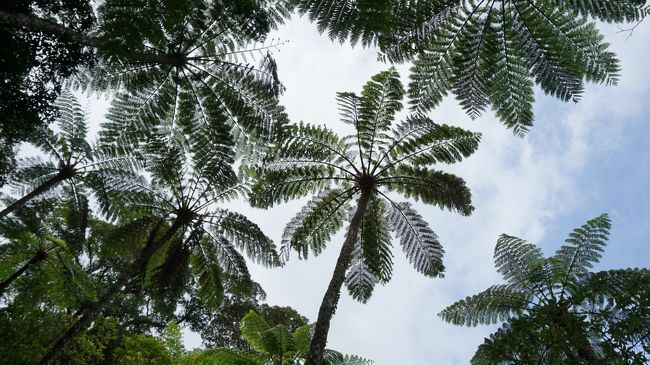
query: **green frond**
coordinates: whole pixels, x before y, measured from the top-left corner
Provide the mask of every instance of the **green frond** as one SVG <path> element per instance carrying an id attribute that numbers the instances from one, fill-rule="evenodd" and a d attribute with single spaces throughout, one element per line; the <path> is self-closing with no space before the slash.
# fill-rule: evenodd
<path id="1" fill-rule="evenodd" d="M 276 204 L 299 198 L 312 193 L 317 193 L 326 189 L 337 179 L 337 171 L 334 167 L 328 166 L 302 166 L 287 170 L 279 170 L 265 171 L 259 180 L 253 185 L 249 199 L 252 206 L 262 208 L 267 208 Z"/>
<path id="2" fill-rule="evenodd" d="M 16 171 L 12 177 L 11 185 L 16 194 L 25 195 L 34 190 L 39 186 L 45 183 L 56 176 L 59 172 L 58 167 L 53 163 L 49 161 L 43 161 L 39 156 L 35 157 L 18 158 Z"/>
<path id="3" fill-rule="evenodd" d="M 240 321 L 240 327 L 241 333 L 244 338 L 251 346 L 255 350 L 262 353 L 269 353 L 268 345 L 264 333 L 270 330 L 271 328 L 265 320 L 252 310 Z"/>
<path id="4" fill-rule="evenodd" d="M 502 274 L 504 278 L 512 284 L 530 290 L 539 290 L 544 295 L 545 291 L 550 289 L 550 274 L 546 266 L 547 261 L 544 257 L 540 248 L 519 238 L 503 234 L 499 238 L 495 247 L 494 256 L 495 265 L 498 272 Z"/>
<path id="5" fill-rule="evenodd" d="M 427 117 L 420 115 L 412 115 L 393 129 L 393 135 L 389 141 L 386 163 L 380 167 L 384 169 L 402 163 L 409 163 L 416 166 L 425 166 L 438 163 L 445 163 L 450 164 L 458 162 L 476 152 L 482 134 L 469 131 L 453 126 L 437 124 Z"/>
<path id="6" fill-rule="evenodd" d="M 391 227 L 388 218 L 389 212 L 383 199 L 376 197 L 372 197 L 369 203 L 361 223 L 359 235 L 360 241 L 361 251 L 365 265 L 379 283 L 384 284 L 391 280 L 393 266 L 391 249 L 392 249 L 390 230 Z"/>
<path id="7" fill-rule="evenodd" d="M 345 355 L 333 350 L 326 349 L 324 353 L 324 364 L 329 365 L 369 365 L 374 364 L 372 360 L 365 359 L 355 355 Z"/>
<path id="8" fill-rule="evenodd" d="M 366 303 L 372 295 L 375 286 L 378 282 L 378 280 L 373 273 L 371 268 L 368 266 L 364 257 L 360 238 L 355 242 L 355 246 L 351 256 L 351 261 L 345 277 L 345 284 L 351 296 L 356 300 L 363 303 Z"/>
<path id="9" fill-rule="evenodd" d="M 322 126 L 301 123 L 288 126 L 282 136 L 281 140 L 276 142 L 276 148 L 269 152 L 264 162 L 272 162 L 286 160 L 307 160 L 327 162 L 341 162 L 346 153 L 346 148 L 342 141 L 333 131 Z"/>
<path id="10" fill-rule="evenodd" d="M 212 361 L 217 365 L 265 365 L 267 359 L 257 354 L 252 354 L 245 351 L 234 349 L 221 348 L 209 351 L 209 355 L 202 361 L 207 361 L 208 363 Z"/>
<path id="11" fill-rule="evenodd" d="M 593 6 L 571 2 L 518 0 L 510 2 L 459 2 L 433 15 L 430 21 L 424 24 L 418 36 L 398 40 L 392 51 L 390 46 L 386 51 L 388 58 L 400 59 L 400 52 L 408 48 L 400 42 L 408 42 L 421 50 L 413 64 L 409 92 L 412 108 L 420 112 L 428 111 L 437 106 L 450 90 L 454 93 L 461 105 L 472 118 L 476 118 L 491 105 L 503 123 L 517 134 L 523 135 L 532 125 L 533 80 L 547 93 L 565 101 L 578 101 L 584 89 L 584 81 L 612 84 L 616 83 L 619 70 L 618 62 L 594 24 L 582 16 L 592 11 Z M 634 8 L 628 1 L 627 10 Z"/>
<path id="12" fill-rule="evenodd" d="M 66 91 L 61 93 L 54 104 L 57 109 L 58 115 L 56 122 L 60 130 L 60 143 L 65 145 L 58 147 L 68 148 L 70 154 L 77 152 L 87 152 L 87 144 L 86 139 L 88 131 L 86 123 L 86 114 L 77 100 L 71 93 Z"/>
<path id="13" fill-rule="evenodd" d="M 218 256 L 218 250 L 213 247 L 213 245 L 202 241 L 194 245 L 190 259 L 192 272 L 197 278 L 197 283 L 198 287 L 196 292 L 203 303 L 208 307 L 216 310 L 220 307 L 224 297 L 223 276 L 222 269 L 220 265 L 221 257 Z"/>
<path id="14" fill-rule="evenodd" d="M 308 324 L 297 328 L 293 333 L 293 337 L 295 341 L 295 350 L 292 355 L 297 358 L 305 358 L 309 349 L 311 343 L 312 335 L 314 328 L 314 324 Z"/>
<path id="15" fill-rule="evenodd" d="M 457 325 L 475 326 L 479 324 L 494 324 L 499 322 L 508 320 L 527 310 L 530 304 L 531 297 L 528 293 L 520 291 L 516 285 L 506 284 L 504 285 L 495 285 L 478 294 L 459 301 L 444 309 L 439 315 L 444 321 Z"/>
<path id="16" fill-rule="evenodd" d="M 471 204 L 471 195 L 470 191 L 466 186 L 464 180 L 454 175 L 438 171 L 422 168 L 412 167 L 407 165 L 399 164 L 389 176 L 380 179 L 380 185 L 385 187 L 390 190 L 401 194 L 407 198 L 413 198 L 421 201 L 427 204 L 434 205 L 454 211 L 464 215 L 470 215 L 474 208 Z"/>
<path id="17" fill-rule="evenodd" d="M 276 248 L 271 239 L 267 237 L 257 225 L 241 214 L 223 209 L 213 210 L 213 218 L 210 223 L 219 233 L 229 240 L 232 244 L 240 249 L 252 260 L 267 267 L 279 266 L 279 259 Z"/>
<path id="18" fill-rule="evenodd" d="M 252 287 L 253 283 L 245 259 L 232 244 L 232 243 L 223 237 L 216 235 L 211 235 L 211 242 L 201 242 L 195 249 L 201 250 L 207 245 L 214 245 L 214 249 L 220 266 L 222 268 L 223 272 L 231 276 L 231 280 L 237 281 L 238 285 L 245 289 Z"/>
<path id="19" fill-rule="evenodd" d="M 389 207 L 389 218 L 391 230 L 399 237 L 402 248 L 407 258 L 417 271 L 429 277 L 443 276 L 444 270 L 443 259 L 444 251 L 436 235 L 425 220 L 413 209 L 409 203 L 391 203 Z"/>
<path id="20" fill-rule="evenodd" d="M 603 271 L 595 273 L 590 273 L 580 276 L 578 281 L 575 286 L 567 290 L 574 302 L 584 302 L 587 309 L 594 305 L 599 306 L 605 306 L 615 302 L 620 308 L 626 308 L 635 301 L 633 298 L 636 294 L 643 295 L 642 293 L 650 293 L 650 270 L 646 269 L 641 269 L 632 268 L 628 269 L 623 269 Z"/>
<path id="21" fill-rule="evenodd" d="M 184 294 L 186 285 L 190 275 L 189 264 L 192 251 L 184 243 L 183 237 L 178 238 L 156 253 L 150 263 L 150 267 L 147 271 L 146 281 L 152 289 L 153 296 L 159 301 L 164 302 L 166 307 L 170 303 L 175 303 Z M 172 304 L 170 309 L 172 313 L 176 306 Z"/>
<path id="22" fill-rule="evenodd" d="M 355 191 L 340 189 L 328 189 L 324 190 L 306 203 L 298 214 L 289 221 L 284 230 L 282 238 L 281 245 L 287 257 L 291 249 L 298 251 L 300 258 L 307 258 L 310 248 L 314 255 L 318 255 L 324 248 L 326 244 L 330 239 L 343 225 L 347 218 L 350 206 L 349 201 Z"/>
<path id="23" fill-rule="evenodd" d="M 380 144 L 387 139 L 386 133 L 389 129 L 394 119 L 396 113 L 402 109 L 402 101 L 404 94 L 404 90 L 402 84 L 399 79 L 399 75 L 395 69 L 391 68 L 390 70 L 381 72 L 373 76 L 371 80 L 364 85 L 356 106 L 356 120 L 353 120 L 357 135 L 357 142 L 362 150 L 363 155 L 370 161 L 372 158 L 373 150 L 378 157 L 380 155 L 375 146 Z M 339 94 L 339 105 L 341 105 L 341 95 L 347 94 Z M 343 113 L 341 117 L 345 118 L 347 114 Z"/>
<path id="24" fill-rule="evenodd" d="M 554 256 L 550 258 L 554 279 L 560 283 L 562 288 L 576 280 L 578 276 L 586 274 L 591 267 L 600 260 L 604 248 L 608 239 L 611 222 L 608 215 L 604 214 L 588 221 L 582 226 L 573 230 L 566 241 L 567 245 L 564 245 L 557 250 Z"/>
<path id="25" fill-rule="evenodd" d="M 604 22 L 633 22 L 642 20 L 648 13 L 648 9 L 643 7 L 646 1 L 630 0 L 590 0 L 586 1 L 582 0 L 553 0 L 556 6 L 562 7 L 569 11 L 573 11 L 582 16 L 594 18 Z"/>

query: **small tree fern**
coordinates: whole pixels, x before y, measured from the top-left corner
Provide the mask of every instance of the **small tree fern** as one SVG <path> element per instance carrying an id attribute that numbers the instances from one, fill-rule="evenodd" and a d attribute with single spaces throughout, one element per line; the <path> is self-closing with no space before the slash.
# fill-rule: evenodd
<path id="1" fill-rule="evenodd" d="M 304 124 L 292 125 L 268 156 L 260 170 L 260 179 L 253 187 L 250 199 L 253 206 L 266 207 L 304 196 L 315 195 L 287 225 L 282 240 L 282 248 L 287 255 L 292 248 L 305 258 L 309 251 L 319 254 L 333 235 L 349 220 L 346 236 L 331 280 L 320 309 L 308 363 L 321 364 L 331 318 L 337 305 L 340 290 L 344 281 L 354 299 L 364 302 L 370 298 L 375 284 L 389 282 L 392 272 L 391 231 L 399 238 L 403 251 L 416 270 L 430 277 L 442 276 L 444 269 L 442 261 L 443 250 L 436 235 L 420 215 L 407 202 L 396 202 L 386 194 L 393 192 L 466 215 L 471 213 L 470 193 L 463 180 L 454 175 L 427 168 L 435 163 L 456 163 L 476 151 L 480 135 L 459 128 L 437 124 L 423 116 L 413 115 L 390 130 L 396 113 L 402 108 L 403 88 L 396 71 L 392 69 L 373 76 L 359 95 L 352 93 L 339 93 L 337 98 L 342 120 L 354 128 L 356 134 L 341 138 L 326 128 Z"/>
<path id="2" fill-rule="evenodd" d="M 649 270 L 627 269 L 590 273 L 589 269 L 598 262 L 609 235 L 610 221 L 606 215 L 601 215 L 574 230 L 561 248 L 551 257 L 545 258 L 538 247 L 516 237 L 502 235 L 497 243 L 494 257 L 497 270 L 506 278 L 506 283 L 493 286 L 478 294 L 457 302 L 442 311 L 439 317 L 448 322 L 458 325 L 492 324 L 505 321 L 505 325 L 482 344 L 472 360 L 472 364 L 505 364 L 528 363 L 553 364 L 561 363 L 616 364 L 642 364 L 648 360 L 650 341 L 650 314 L 647 309 L 650 298 L 650 274 Z"/>

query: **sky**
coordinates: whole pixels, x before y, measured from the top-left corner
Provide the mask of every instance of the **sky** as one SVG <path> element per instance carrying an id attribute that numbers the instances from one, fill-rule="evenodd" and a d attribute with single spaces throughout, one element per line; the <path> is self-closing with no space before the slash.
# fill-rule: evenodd
<path id="1" fill-rule="evenodd" d="M 458 165 L 443 168 L 464 178 L 472 191 L 475 211 L 470 218 L 417 203 L 415 207 L 438 235 L 445 250 L 446 275 L 443 279 L 428 279 L 411 268 L 396 242 L 394 250 L 394 276 L 389 284 L 377 287 L 367 305 L 356 302 L 344 290 L 330 330 L 328 348 L 374 360 L 377 365 L 400 364 L 467 364 L 478 346 L 495 326 L 458 327 L 442 322 L 436 314 L 452 303 L 502 281 L 494 268 L 492 254 L 498 236 L 503 233 L 517 236 L 538 244 L 550 256 L 573 228 L 602 213 L 608 213 L 613 221 L 611 240 L 602 260 L 593 270 L 648 266 L 650 253 L 646 240 L 650 235 L 649 194 L 647 189 L 650 178 L 650 127 L 646 120 L 650 97 L 650 86 L 646 61 L 650 55 L 650 22 L 640 24 L 631 36 L 612 26 L 603 26 L 603 34 L 621 60 L 621 82 L 616 86 L 588 85 L 580 103 L 564 103 L 544 95 L 537 89 L 535 109 L 536 125 L 525 138 L 516 137 L 489 112 L 474 122 L 467 117 L 451 96 L 429 115 L 433 120 L 484 133 L 478 152 Z M 288 41 L 275 52 L 280 78 L 287 88 L 282 100 L 292 121 L 324 124 L 336 131 L 346 130 L 338 119 L 335 97 L 337 91 L 359 91 L 372 75 L 389 67 L 376 61 L 376 51 L 330 41 L 305 19 L 295 17 L 271 36 Z M 341 231 L 320 256 L 300 261 L 295 254 L 282 269 L 268 269 L 250 264 L 251 273 L 267 292 L 267 302 L 274 305 L 289 305 L 314 322 L 343 240 Z M 304 203 L 304 199 L 265 211 L 248 207 L 244 201 L 233 206 L 260 225 L 270 238 L 279 243 L 285 225 Z M 94 121 L 101 120 L 106 101 L 88 101 Z M 185 331 L 186 347 L 201 346 L 198 336 Z M 398 68 L 406 84 L 408 66 Z"/>

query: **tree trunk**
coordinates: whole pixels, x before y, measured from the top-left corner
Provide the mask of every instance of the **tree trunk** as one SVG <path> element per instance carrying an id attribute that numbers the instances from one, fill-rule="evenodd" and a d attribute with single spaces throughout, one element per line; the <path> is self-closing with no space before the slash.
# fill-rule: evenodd
<path id="1" fill-rule="evenodd" d="M 25 27 L 33 31 L 48 33 L 53 35 L 64 41 L 71 42 L 94 48 L 102 49 L 106 48 L 106 44 L 99 39 L 94 37 L 79 33 L 64 26 L 53 22 L 30 15 L 12 12 L 0 11 L 0 25 L 16 27 Z M 184 60 L 182 56 L 176 54 L 154 53 L 141 53 L 129 52 L 129 57 L 136 62 L 176 65 L 183 64 Z"/>
<path id="2" fill-rule="evenodd" d="M 38 254 L 34 256 L 18 270 L 8 278 L 1 283 L 0 284 L 0 298 L 4 293 L 4 292 L 9 285 L 15 280 L 28 270 L 31 266 L 43 260 L 48 256 L 44 255 L 40 255 Z"/>
<path id="3" fill-rule="evenodd" d="M 342 247 L 330 282 L 321 304 L 311 343 L 306 365 L 322 365 L 331 319 L 336 309 L 346 272 L 350 264 L 352 254 L 362 221 L 364 215 L 370 198 L 370 191 L 363 191 L 357 205 L 357 209 L 350 223 L 346 237 Z"/>
<path id="4" fill-rule="evenodd" d="M 44 193 L 50 189 L 54 186 L 66 179 L 65 175 L 59 173 L 53 177 L 43 183 L 35 189 L 26 195 L 12 203 L 0 212 L 0 219 L 4 218 L 9 214 L 18 209 L 24 205 L 29 201 L 35 197 L 40 195 Z"/>
<path id="5" fill-rule="evenodd" d="M 155 240 L 157 229 L 154 230 L 150 236 L 149 241 L 142 250 L 137 258 L 130 266 L 127 270 L 120 275 L 99 300 L 84 307 L 76 313 L 77 319 L 70 328 L 69 328 L 54 341 L 50 349 L 38 364 L 52 364 L 53 362 L 73 339 L 96 319 L 115 296 L 132 278 L 140 274 L 145 270 L 148 263 L 155 252 L 159 249 L 177 233 L 184 223 L 177 218 L 169 229 L 159 239 Z"/>

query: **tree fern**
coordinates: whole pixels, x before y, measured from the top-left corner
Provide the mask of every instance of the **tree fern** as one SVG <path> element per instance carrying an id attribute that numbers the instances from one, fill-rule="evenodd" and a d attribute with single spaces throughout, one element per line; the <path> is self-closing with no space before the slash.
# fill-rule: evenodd
<path id="1" fill-rule="evenodd" d="M 477 149 L 480 135 L 459 128 L 436 124 L 424 116 L 411 116 L 391 130 L 396 112 L 401 109 L 404 90 L 394 69 L 376 75 L 365 85 L 360 95 L 348 92 L 336 94 L 342 121 L 355 127 L 355 134 L 341 138 L 328 129 L 304 124 L 291 125 L 268 154 L 258 172 L 260 177 L 253 187 L 250 200 L 253 205 L 264 208 L 290 200 L 315 195 L 288 224 L 283 235 L 283 251 L 297 250 L 302 258 L 310 252 L 318 255 L 335 232 L 339 230 L 348 216 L 349 224 L 333 277 L 320 310 L 309 362 L 321 363 L 330 319 L 335 308 L 341 286 L 345 282 L 353 298 L 364 302 L 369 299 L 376 283 L 388 283 L 392 274 L 391 231 L 399 236 L 403 251 L 419 272 L 431 277 L 441 276 L 444 269 L 442 262 L 443 251 L 435 234 L 415 211 L 406 204 L 394 202 L 387 194 L 393 192 L 467 215 L 471 213 L 470 194 L 463 180 L 454 175 L 430 169 L 435 163 L 456 163 Z"/>
<path id="2" fill-rule="evenodd" d="M 533 84 L 539 85 L 544 92 L 566 101 L 578 101 L 583 93 L 585 81 L 609 84 L 616 84 L 619 70 L 618 62 L 591 20 L 620 23 L 639 21 L 648 13 L 644 1 L 624 0 L 557 1 L 503 0 L 374 1 L 294 0 L 298 10 L 317 23 L 319 30 L 328 34 L 331 38 L 361 43 L 365 46 L 378 45 L 381 51 L 380 58 L 397 63 L 413 61 L 408 93 L 413 111 L 426 112 L 437 106 L 449 92 L 453 93 L 470 116 L 475 119 L 491 106 L 501 121 L 516 134 L 523 135 L 533 124 Z"/>
<path id="3" fill-rule="evenodd" d="M 561 247 L 551 258 L 544 258 L 540 249 L 534 245 L 515 237 L 503 235 L 499 238 L 495 252 L 495 262 L 498 270 L 509 283 L 492 286 L 478 294 L 459 301 L 444 309 L 439 315 L 445 321 L 458 325 L 506 323 L 480 346 L 472 360 L 472 364 L 502 364 L 529 363 L 551 364 L 570 362 L 601 364 L 609 363 L 640 364 L 648 358 L 647 346 L 641 344 L 650 334 L 648 327 L 650 316 L 646 309 L 650 296 L 648 270 L 628 269 L 591 273 L 587 270 L 599 259 L 608 238 L 610 222 L 606 215 L 601 215 L 574 230 L 567 240 L 568 245 Z"/>
<path id="4" fill-rule="evenodd" d="M 15 192 L 24 196 L 0 211 L 0 217 L 4 217 L 30 200 L 48 192 L 66 182 L 76 201 L 80 202 L 84 194 L 89 190 L 94 193 L 103 212 L 110 215 L 112 203 L 111 192 L 130 181 L 138 179 L 137 172 L 142 166 L 141 162 L 125 149 L 118 146 L 107 146 L 96 143 L 92 144 L 87 141 L 87 123 L 85 114 L 80 104 L 71 94 L 65 93 L 56 101 L 59 112 L 57 123 L 60 131 L 56 133 L 48 129 L 43 129 L 40 139 L 33 142 L 48 159 L 44 160 L 39 157 L 28 157 L 20 160 L 18 169 L 12 181 Z"/>

